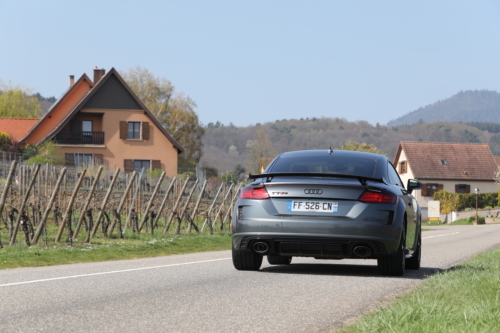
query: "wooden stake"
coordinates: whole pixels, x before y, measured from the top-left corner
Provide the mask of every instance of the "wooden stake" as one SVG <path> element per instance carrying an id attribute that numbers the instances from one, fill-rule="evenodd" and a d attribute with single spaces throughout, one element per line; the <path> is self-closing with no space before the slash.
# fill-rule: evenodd
<path id="1" fill-rule="evenodd" d="M 77 239 L 79 231 L 81 227 L 85 213 L 89 206 L 96 186 L 98 182 L 100 176 L 103 170 L 103 166 L 100 166 L 98 170 L 86 200 L 83 207 L 82 207 L 78 222 L 73 235 L 73 239 Z"/>
<path id="2" fill-rule="evenodd" d="M 10 170 L 7 179 L 0 201 L 0 215 L 2 214 L 5 204 L 7 197 L 8 192 L 11 186 L 12 181 L 15 173 L 15 171 L 17 164 L 17 160 L 13 160 L 11 164 Z"/>
<path id="3" fill-rule="evenodd" d="M 191 215 L 191 223 L 189 223 L 187 230 L 187 232 L 191 232 L 191 227 L 193 222 L 194 224 L 194 219 L 196 215 L 197 210 L 201 201 L 203 194 L 207 184 L 207 180 L 205 180 L 202 186 L 199 197 L 196 203 L 193 211 Z"/>
<path id="4" fill-rule="evenodd" d="M 199 181 L 197 179 L 193 187 L 190 192 L 183 208 L 182 209 L 180 214 L 179 215 L 178 225 L 176 229 L 175 234 L 179 234 L 180 232 L 180 228 L 183 216 L 184 216 L 184 213 L 186 210 L 190 200 Z"/>
<path id="5" fill-rule="evenodd" d="M 59 189 L 61 183 L 65 173 L 66 173 L 67 168 L 66 167 L 62 169 L 62 170 L 58 180 L 53 190 L 53 192 L 45 211 L 41 221 L 37 229 L 32 241 L 35 245 L 36 244 L 46 223 L 46 221 L 51 210 Z"/>
<path id="6" fill-rule="evenodd" d="M 127 196 L 131 189 L 136 176 L 137 176 L 137 172 L 133 170 L 132 176 L 131 176 L 124 194 L 123 195 L 118 207 L 116 211 L 115 212 L 115 218 L 112 223 L 108 231 L 107 236 L 108 238 L 112 233 L 113 231 L 118 217 L 121 221 L 121 211 L 125 203 Z M 120 230 L 120 236 L 122 236 L 121 233 L 121 227 Z"/>
<path id="7" fill-rule="evenodd" d="M 139 226 L 139 228 L 138 232 L 140 232 L 144 225 L 147 219 L 149 211 L 158 191 L 159 188 L 163 180 L 165 175 L 165 171 L 163 171 L 151 197 L 144 213 L 143 214 L 141 222 Z"/>
<path id="8" fill-rule="evenodd" d="M 63 232 L 65 226 L 66 220 L 70 215 L 74 202 L 75 199 L 84 177 L 86 172 L 86 169 L 84 169 L 74 189 L 73 193 L 67 206 L 67 208 L 61 224 L 57 235 L 55 239 L 55 242 L 59 242 Z M 65 185 L 67 185 L 67 174 L 65 174 L 65 177 L 63 177 L 65 181 Z"/>
<path id="9" fill-rule="evenodd" d="M 206 223 L 207 223 L 207 221 L 210 223 L 209 219 L 210 219 L 210 214 L 215 204 L 219 194 L 224 184 L 222 182 L 217 192 L 213 202 L 208 212 L 207 211 L 207 216 L 201 229 L 201 231 L 203 231 Z M 212 224 L 210 224 L 210 227 L 211 228 L 212 228 Z"/>
<path id="10" fill-rule="evenodd" d="M 174 176 L 167 190 L 164 198 L 162 202 L 155 218 L 152 225 L 153 225 L 153 228 L 156 228 L 157 224 L 158 221 L 166 203 L 168 197 L 176 181 L 176 177 Z"/>
<path id="11" fill-rule="evenodd" d="M 173 209 L 172 207 L 172 212 L 168 221 L 165 227 L 164 232 L 166 234 L 170 226 L 172 220 L 175 214 L 175 212 L 178 206 L 183 194 L 186 187 L 188 183 L 189 179 L 188 177 L 186 180 L 186 181 L 183 186 L 175 203 Z"/>
<path id="12" fill-rule="evenodd" d="M 105 197 L 102 203 L 97 219 L 91 234 L 91 237 L 94 237 L 97 230 L 99 226 L 101 218 L 102 218 L 107 202 L 115 184 L 121 169 L 117 168 L 112 180 Z M 85 244 L 86 243 L 90 242 L 90 238 L 86 237 L 89 238 L 85 240 Z"/>
<path id="13" fill-rule="evenodd" d="M 212 227 L 214 226 L 217 221 L 217 219 L 222 210 L 224 206 L 228 196 L 230 193 L 233 186 L 233 184 L 232 182 L 228 190 L 227 191 L 225 196 L 224 196 L 220 206 L 213 223 Z M 221 231 L 223 227 L 223 225 L 222 216 L 221 218 Z"/>
<path id="14" fill-rule="evenodd" d="M 34 175 L 26 192 L 23 199 L 20 209 L 19 209 L 15 227 L 14 228 L 11 240 L 10 239 L 10 244 L 11 246 L 15 244 L 15 242 L 20 223 L 21 217 L 23 214 L 24 209 L 30 193 L 31 189 L 32 188 L 34 184 L 40 168 L 40 164 L 38 163 L 37 162 Z"/>

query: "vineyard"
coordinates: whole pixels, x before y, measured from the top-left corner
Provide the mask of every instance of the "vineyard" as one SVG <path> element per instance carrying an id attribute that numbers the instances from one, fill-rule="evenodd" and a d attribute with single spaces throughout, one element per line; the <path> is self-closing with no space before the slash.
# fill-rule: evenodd
<path id="1" fill-rule="evenodd" d="M 0 186 L 2 193 L 0 200 L 0 247 L 23 242 L 27 247 L 37 243 L 42 239 L 46 242 L 66 242 L 69 246 L 76 242 L 89 243 L 95 238 L 124 238 L 128 234 L 143 234 L 193 232 L 213 233 L 214 229 L 230 231 L 233 205 L 243 184 L 225 183 L 213 178 L 208 180 L 173 178 L 169 179 L 162 173 L 139 172 L 123 173 L 118 169 L 113 172 L 101 166 L 91 166 L 79 168 L 72 168 L 35 164 L 19 164 L 16 160 L 9 164 L 0 164 Z"/>

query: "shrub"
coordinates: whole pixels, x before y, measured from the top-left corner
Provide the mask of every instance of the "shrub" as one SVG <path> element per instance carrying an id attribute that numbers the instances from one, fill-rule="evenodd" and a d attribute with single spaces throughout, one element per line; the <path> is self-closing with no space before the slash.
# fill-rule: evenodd
<path id="1" fill-rule="evenodd" d="M 41 164 L 48 164 L 46 163 L 52 164 L 52 160 L 49 159 L 43 156 L 40 156 L 39 155 L 31 157 L 25 161 L 25 163 L 30 164 L 40 163 Z"/>
<path id="2" fill-rule="evenodd" d="M 9 135 L 5 132 L 0 132 L 0 149 L 9 144 L 10 144 L 11 139 Z"/>
<path id="3" fill-rule="evenodd" d="M 469 208 L 476 208 L 476 193 L 468 193 L 466 194 L 455 194 L 458 198 L 458 202 L 456 208 L 459 211 L 465 210 Z M 482 193 L 478 194 L 478 208 L 484 208 L 489 206 L 493 207 L 498 205 L 498 195 L 497 191 L 492 193 Z M 433 197 L 434 200 L 440 200 L 439 192 L 446 192 L 444 191 L 437 191 Z"/>
<path id="4" fill-rule="evenodd" d="M 146 171 L 149 176 L 151 176 L 156 177 L 161 175 L 163 171 L 164 170 L 159 169 L 156 169 L 152 170 L 148 170 Z"/>

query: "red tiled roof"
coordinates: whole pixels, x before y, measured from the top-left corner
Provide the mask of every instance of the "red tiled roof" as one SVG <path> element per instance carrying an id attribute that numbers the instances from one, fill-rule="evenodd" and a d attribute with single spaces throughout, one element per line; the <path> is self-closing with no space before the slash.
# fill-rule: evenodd
<path id="1" fill-rule="evenodd" d="M 39 118 L 0 118 L 0 132 L 5 132 L 10 135 L 11 138 L 17 141 L 21 140 L 29 131 L 39 120 Z"/>
<path id="2" fill-rule="evenodd" d="M 496 175 L 497 165 L 495 160 L 488 145 L 484 144 L 448 143 L 412 142 L 401 142 L 396 158 L 398 159 L 402 148 L 406 156 L 409 166 L 413 172 L 414 177 L 418 179 L 473 179 L 492 180 Z"/>

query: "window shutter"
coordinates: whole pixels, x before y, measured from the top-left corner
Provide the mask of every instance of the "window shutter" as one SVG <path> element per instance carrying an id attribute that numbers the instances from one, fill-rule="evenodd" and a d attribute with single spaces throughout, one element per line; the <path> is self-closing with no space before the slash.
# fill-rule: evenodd
<path id="1" fill-rule="evenodd" d="M 443 190 L 444 187 L 443 184 L 438 184 L 437 191 L 442 190 Z"/>
<path id="2" fill-rule="evenodd" d="M 161 169 L 159 170 L 163 169 L 161 167 L 161 161 L 159 160 L 152 160 L 152 170 Z"/>
<path id="3" fill-rule="evenodd" d="M 134 170 L 134 165 L 133 160 L 129 159 L 125 159 L 124 162 L 124 171 L 127 172 L 133 172 Z"/>
<path id="4" fill-rule="evenodd" d="M 461 185 L 457 184 L 455 186 L 455 193 L 459 193 L 460 191 L 460 186 Z"/>
<path id="5" fill-rule="evenodd" d="M 471 185 L 466 185 L 465 193 L 471 193 L 470 190 L 471 192 L 470 186 Z"/>
<path id="6" fill-rule="evenodd" d="M 75 165 L 75 158 L 74 153 L 65 153 L 65 165 L 69 167 L 74 167 Z"/>
<path id="7" fill-rule="evenodd" d="M 127 139 L 127 122 L 125 121 L 120 121 L 120 139 Z"/>
<path id="8" fill-rule="evenodd" d="M 145 140 L 149 140 L 149 122 L 143 122 L 142 125 L 142 139 Z"/>
<path id="9" fill-rule="evenodd" d="M 421 195 L 424 197 L 428 196 L 427 193 L 427 184 L 422 184 Z"/>
<path id="10" fill-rule="evenodd" d="M 70 131 L 75 132 L 81 132 L 82 130 L 82 121 L 77 119 L 74 119 L 70 121 Z"/>
<path id="11" fill-rule="evenodd" d="M 104 164 L 103 158 L 103 154 L 94 154 L 94 164 Z"/>

